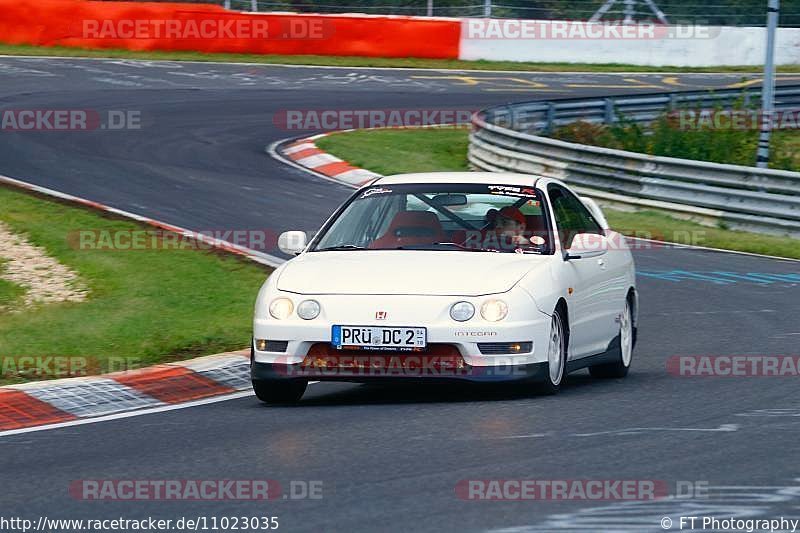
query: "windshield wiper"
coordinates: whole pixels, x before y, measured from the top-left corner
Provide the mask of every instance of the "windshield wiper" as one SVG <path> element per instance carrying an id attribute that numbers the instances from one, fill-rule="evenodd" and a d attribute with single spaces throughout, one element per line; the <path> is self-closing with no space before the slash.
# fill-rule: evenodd
<path id="1" fill-rule="evenodd" d="M 444 246 L 456 248 L 460 250 L 469 251 L 492 251 L 479 248 L 465 247 L 467 246 L 453 242 L 434 242 L 432 243 L 428 243 L 416 245 L 411 245 L 399 246 L 392 249 L 407 250 L 424 250 L 436 246 Z"/>
<path id="2" fill-rule="evenodd" d="M 313 251 L 332 251 L 355 250 L 366 250 L 366 247 L 350 244 L 346 244 L 344 245 L 340 245 L 321 248 L 317 248 Z"/>

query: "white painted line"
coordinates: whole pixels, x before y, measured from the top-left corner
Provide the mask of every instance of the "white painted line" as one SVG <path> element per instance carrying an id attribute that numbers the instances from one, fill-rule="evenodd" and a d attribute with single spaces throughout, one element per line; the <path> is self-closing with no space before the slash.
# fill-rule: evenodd
<path id="1" fill-rule="evenodd" d="M 70 421 L 46 425 L 4 431 L 0 431 L 0 437 L 75 426 L 83 425 L 128 418 L 151 414 L 176 410 L 205 405 L 254 396 L 253 390 L 246 390 L 223 395 L 179 404 L 175 404 L 149 408 L 132 411 Z M 309 385 L 320 383 L 319 381 L 310 381 Z"/>
<path id="2" fill-rule="evenodd" d="M 647 71 L 615 71 L 611 72 L 595 71 L 549 71 L 527 70 L 492 70 L 461 68 L 390 67 L 312 65 L 250 62 L 205 61 L 170 59 L 154 59 L 110 57 L 93 57 L 45 55 L 12 55 L 0 54 L 0 58 L 53 59 L 100 61 L 126 61 L 135 62 L 180 63 L 207 65 L 228 65 L 249 66 L 260 65 L 272 67 L 299 69 L 361 70 L 402 71 L 441 72 L 500 73 L 520 74 L 581 75 L 617 75 L 621 76 L 638 75 L 728 76 L 737 77 L 751 75 L 760 77 L 764 73 L 757 70 L 747 71 L 689 72 L 680 70 L 651 72 Z M 795 72 L 776 73 L 777 78 L 781 76 L 797 76 Z M 373 58 L 364 58 L 368 60 Z"/>
<path id="3" fill-rule="evenodd" d="M 220 396 L 178 404 L 155 407 L 91 418 L 87 418 L 53 424 L 9 430 L 0 432 L 0 437 L 75 426 L 128 418 L 150 414 L 176 410 L 215 403 L 247 397 L 253 395 L 253 391 L 242 391 Z"/>

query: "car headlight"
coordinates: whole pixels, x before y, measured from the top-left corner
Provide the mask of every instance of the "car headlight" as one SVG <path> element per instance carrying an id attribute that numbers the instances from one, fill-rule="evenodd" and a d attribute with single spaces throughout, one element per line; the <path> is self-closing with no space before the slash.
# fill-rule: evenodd
<path id="1" fill-rule="evenodd" d="M 461 322 L 466 321 L 470 319 L 474 316 L 475 310 L 474 306 L 470 303 L 465 301 L 461 301 L 456 303 L 451 306 L 450 311 L 450 316 L 453 320 Z"/>
<path id="2" fill-rule="evenodd" d="M 496 322 L 505 318 L 508 312 L 508 307 L 506 303 L 501 300 L 488 300 L 482 304 L 480 312 L 482 317 L 487 321 Z"/>
<path id="3" fill-rule="evenodd" d="M 290 299 L 281 297 L 275 299 L 270 303 L 269 312 L 271 316 L 279 320 L 288 318 L 291 314 L 294 307 L 292 302 Z"/>
<path id="4" fill-rule="evenodd" d="M 321 309 L 320 305 L 317 301 L 313 300 L 304 300 L 298 305 L 297 309 L 297 313 L 299 317 L 305 320 L 311 320 L 317 317 L 320 313 Z"/>

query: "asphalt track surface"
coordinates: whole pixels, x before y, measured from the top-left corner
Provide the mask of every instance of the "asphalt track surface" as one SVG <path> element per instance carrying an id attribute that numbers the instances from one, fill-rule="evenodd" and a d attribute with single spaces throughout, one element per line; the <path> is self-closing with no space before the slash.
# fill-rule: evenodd
<path id="1" fill-rule="evenodd" d="M 800 274 L 800 263 L 693 249 L 657 248 L 635 250 L 641 299 L 640 337 L 631 374 L 625 380 L 597 381 L 584 372 L 573 374 L 558 397 L 545 397 L 472 388 L 313 384 L 297 407 L 265 407 L 251 397 L 127 419 L 0 437 L 0 515 L 4 517 L 102 518 L 278 516 L 284 531 L 488 531 L 660 531 L 663 516 L 800 517 L 800 476 L 794 455 L 800 431 L 797 378 L 685 378 L 668 374 L 665 363 L 673 355 L 798 355 L 798 283 L 774 274 Z M 275 127 L 273 115 L 287 109 L 471 108 L 516 100 L 739 84 L 740 75 L 621 75 L 509 74 L 302 68 L 93 60 L 0 58 L 0 108 L 140 110 L 143 128 L 131 131 L 0 133 L 0 173 L 193 229 L 314 229 L 350 192 L 345 188 L 282 165 L 262 153 L 266 143 L 304 133 Z M 287 488 L 292 480 L 322 481 L 322 499 L 281 499 L 271 502 L 79 501 L 68 495 L 70 481 L 85 479 L 249 479 L 272 478 Z M 495 502 L 460 500 L 453 489 L 461 479 L 662 480 L 673 494 L 679 481 L 707 481 L 710 497 L 666 498 L 655 501 L 551 501 Z"/>

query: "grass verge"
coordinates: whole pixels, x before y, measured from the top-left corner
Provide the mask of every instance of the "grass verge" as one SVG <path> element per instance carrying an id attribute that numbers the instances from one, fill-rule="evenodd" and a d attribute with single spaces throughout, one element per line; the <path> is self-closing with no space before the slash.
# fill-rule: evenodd
<path id="1" fill-rule="evenodd" d="M 358 66 L 367 67 L 475 70 L 493 70 L 555 72 L 663 72 L 667 71 L 700 72 L 761 73 L 761 68 L 750 66 L 701 67 L 682 67 L 642 66 L 619 64 L 544 63 L 478 60 L 474 61 L 439 59 L 407 58 L 384 58 L 345 56 L 240 54 L 228 53 L 207 53 L 183 51 L 134 51 L 118 49 L 87 49 L 67 47 L 52 47 L 0 44 L 0 55 L 87 57 L 188 61 L 260 63 L 352 67 Z M 778 66 L 777 72 L 790 73 L 800 72 L 800 65 Z"/>
<path id="2" fill-rule="evenodd" d="M 5 309 L 9 309 L 16 305 L 25 292 L 25 288 L 21 286 L 1 278 L 0 279 L 0 313 Z M 4 260 L 0 257 L 0 273 L 2 273 L 4 268 Z"/>
<path id="3" fill-rule="evenodd" d="M 0 187 L 0 219 L 14 231 L 25 234 L 30 241 L 78 273 L 90 291 L 86 301 L 79 303 L 63 303 L 17 308 L 0 312 L 0 357 L 7 361 L 24 356 L 53 356 L 86 357 L 89 369 L 106 370 L 110 357 L 130 358 L 133 367 L 244 348 L 249 344 L 253 305 L 258 289 L 270 271 L 236 256 L 206 249 L 201 250 L 191 242 L 181 248 L 121 250 L 80 250 L 69 232 L 91 230 L 104 232 L 153 230 L 136 223 L 104 216 L 88 209 L 52 201 L 13 189 Z M 25 376 L 16 375 L 0 374 L 0 383 L 24 380 Z M 0 295 L 10 289 L 0 287 Z"/>
<path id="4" fill-rule="evenodd" d="M 366 130 L 334 134 L 315 141 L 320 148 L 356 165 L 384 174 L 435 171 L 462 171 L 468 169 L 466 154 L 468 130 L 464 129 L 443 128 L 384 130 Z M 711 227 L 677 219 L 662 211 L 646 210 L 633 212 L 605 209 L 606 216 L 612 227 L 627 235 L 674 236 L 665 240 L 687 244 L 794 258 L 800 258 L 800 240 Z"/>

